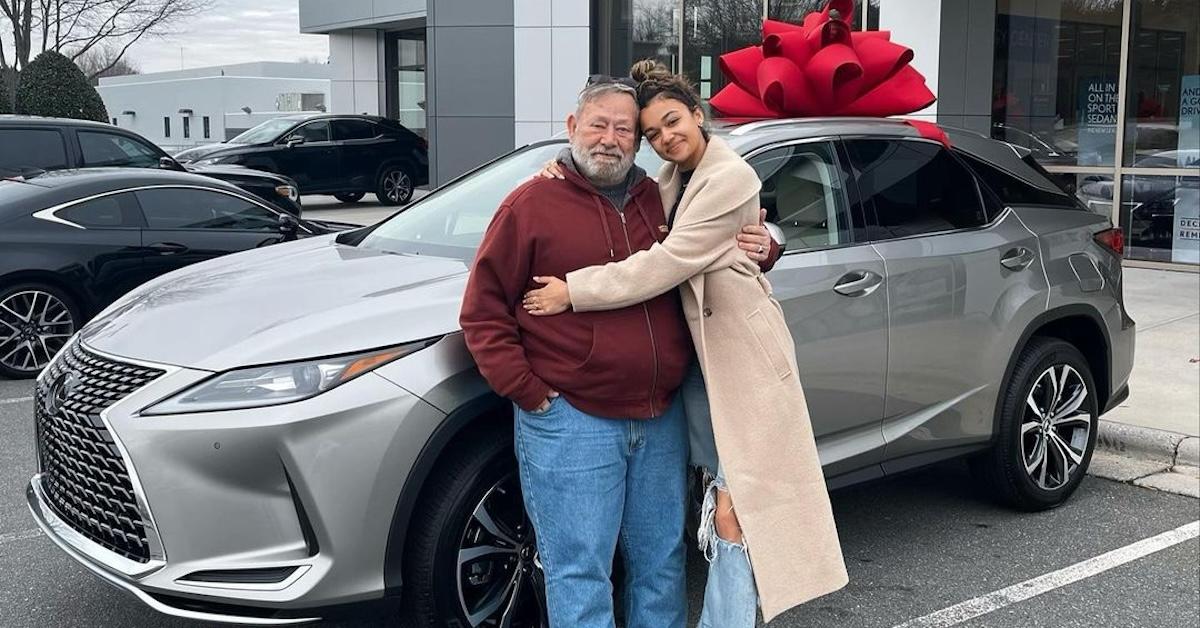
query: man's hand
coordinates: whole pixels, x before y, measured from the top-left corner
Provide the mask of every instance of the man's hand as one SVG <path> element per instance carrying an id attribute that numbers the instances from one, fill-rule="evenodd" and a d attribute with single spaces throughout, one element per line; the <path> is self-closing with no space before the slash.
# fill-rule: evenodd
<path id="1" fill-rule="evenodd" d="M 760 223 L 756 225 L 746 225 L 736 237 L 739 248 L 746 252 L 747 256 L 756 263 L 761 263 L 769 258 L 772 240 L 764 224 L 767 213 L 766 208 L 760 208 Z"/>
<path id="2" fill-rule="evenodd" d="M 544 413 L 549 410 L 551 404 L 553 399 L 557 398 L 559 395 L 558 391 L 551 390 L 548 394 L 547 398 L 536 408 L 535 412 L 539 414 Z"/>

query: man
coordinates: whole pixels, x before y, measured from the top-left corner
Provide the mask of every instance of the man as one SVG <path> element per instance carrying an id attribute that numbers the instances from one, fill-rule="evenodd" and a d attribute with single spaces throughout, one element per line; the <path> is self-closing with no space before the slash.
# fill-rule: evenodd
<path id="1" fill-rule="evenodd" d="M 535 178 L 513 191 L 500 206 L 480 247 L 466 291 L 460 319 L 468 346 L 488 384 L 515 403 L 515 442 L 526 508 L 533 523 L 546 580 L 548 614 L 552 628 L 613 627 L 611 572 L 614 551 L 619 545 L 626 563 L 626 623 L 629 628 L 682 628 L 686 621 L 684 529 L 687 455 L 687 428 L 676 392 L 692 359 L 692 346 L 676 291 L 622 310 L 534 318 L 519 305 L 534 276 L 560 276 L 586 266 L 621 260 L 666 238 L 666 220 L 656 184 L 632 163 L 638 147 L 637 108 L 633 86 L 621 80 L 596 78 L 581 92 L 577 109 L 566 121 L 571 146 L 559 155 L 564 180 Z M 777 252 L 761 226 L 739 236 L 743 248 L 759 259 Z"/>

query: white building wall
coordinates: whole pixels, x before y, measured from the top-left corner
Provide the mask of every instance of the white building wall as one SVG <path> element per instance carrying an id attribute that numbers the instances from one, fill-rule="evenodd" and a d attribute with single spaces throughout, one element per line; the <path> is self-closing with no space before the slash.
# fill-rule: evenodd
<path id="1" fill-rule="evenodd" d="M 942 0 L 881 0 L 879 8 L 879 30 L 891 31 L 891 40 L 913 49 L 914 57 L 911 65 L 924 76 L 927 85 L 934 94 L 938 94 L 938 85 L 940 62 Z M 937 101 L 928 107 L 912 114 L 908 117 L 926 118 L 935 122 L 937 114 Z"/>
<path id="2" fill-rule="evenodd" d="M 331 76 L 331 103 L 330 112 L 337 113 L 379 115 L 384 109 L 383 39 L 381 30 L 371 28 L 358 28 L 330 32 L 329 37 Z"/>
<path id="3" fill-rule="evenodd" d="M 519 146 L 550 137 L 564 130 L 566 116 L 575 110 L 577 93 L 583 86 L 590 69 L 589 26 L 590 9 L 588 0 L 514 0 L 515 145 Z"/>
<path id="4" fill-rule="evenodd" d="M 266 120 L 296 112 L 276 110 L 280 94 L 299 93 L 319 93 L 324 95 L 328 107 L 330 96 L 330 81 L 322 78 L 296 78 L 238 75 L 232 73 L 241 70 L 252 71 L 253 67 L 240 68 L 230 67 L 221 75 L 221 68 L 214 68 L 140 75 L 102 80 L 98 90 L 112 119 L 121 127 L 131 129 L 167 150 L 180 149 L 201 144 L 224 141 L 227 137 L 227 130 L 244 130 Z M 183 137 L 184 117 L 189 118 L 190 137 Z M 204 137 L 203 120 L 209 118 L 209 138 Z M 170 138 L 165 133 L 164 116 L 170 119 Z M 324 65 L 306 71 L 314 73 L 324 72 Z M 185 109 L 193 111 L 190 116 L 179 112 Z M 244 113 L 242 107 L 249 107 L 251 114 Z"/>

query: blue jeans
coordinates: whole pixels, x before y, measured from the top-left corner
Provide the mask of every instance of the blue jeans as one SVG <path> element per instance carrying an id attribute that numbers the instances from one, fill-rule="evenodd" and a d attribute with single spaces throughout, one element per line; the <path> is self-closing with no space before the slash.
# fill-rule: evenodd
<path id="1" fill-rule="evenodd" d="M 706 491 L 701 514 L 698 535 L 701 549 L 709 563 L 708 575 L 699 628 L 753 628 L 756 622 L 758 603 L 757 591 L 746 545 L 733 543 L 721 538 L 716 532 L 715 524 L 716 492 L 727 490 L 717 454 L 705 381 L 697 363 L 693 363 L 680 389 L 688 417 L 691 452 L 691 463 L 704 469 L 706 478 Z"/>
<path id="2" fill-rule="evenodd" d="M 619 545 L 626 565 L 624 600 L 627 628 L 684 628 L 686 619 L 684 522 L 686 507 L 687 434 L 682 405 L 678 399 L 662 416 L 647 420 L 598 418 L 579 411 L 560 395 L 544 413 L 532 413 L 516 408 L 515 441 L 524 501 L 535 530 L 540 561 L 545 575 L 550 628 L 610 628 L 615 625 L 611 578 L 614 553 Z"/>

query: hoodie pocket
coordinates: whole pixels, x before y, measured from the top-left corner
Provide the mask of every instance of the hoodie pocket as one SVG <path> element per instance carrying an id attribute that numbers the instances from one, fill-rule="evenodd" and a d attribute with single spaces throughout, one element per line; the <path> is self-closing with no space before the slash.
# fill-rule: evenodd
<path id="1" fill-rule="evenodd" d="M 792 374 L 791 364 L 784 351 L 785 344 L 781 340 L 764 313 L 757 309 L 746 316 L 748 326 L 780 380 L 784 379 Z"/>

